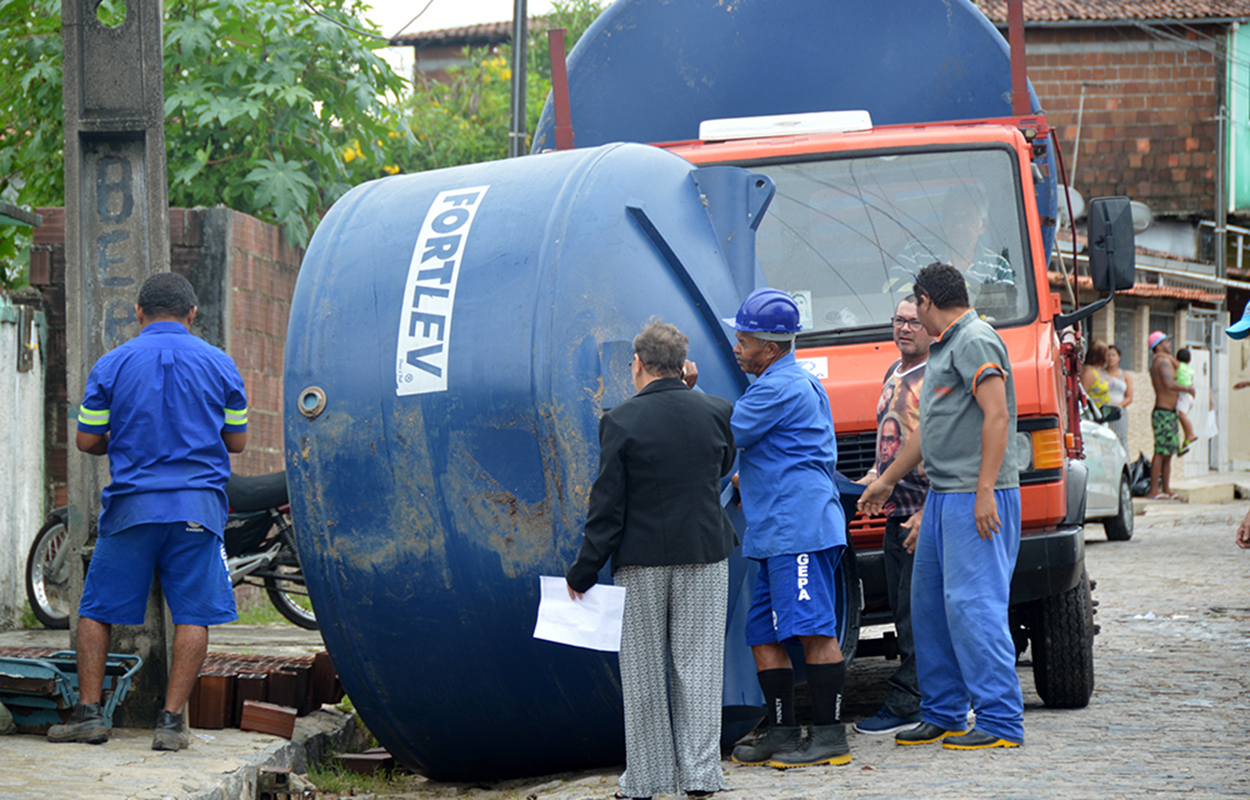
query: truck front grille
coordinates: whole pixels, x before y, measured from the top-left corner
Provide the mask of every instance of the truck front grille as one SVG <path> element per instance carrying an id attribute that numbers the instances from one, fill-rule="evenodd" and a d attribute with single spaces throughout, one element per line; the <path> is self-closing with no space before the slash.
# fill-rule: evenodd
<path id="1" fill-rule="evenodd" d="M 876 441 L 876 430 L 863 433 L 841 435 L 837 437 L 837 446 L 838 450 L 837 467 L 838 471 L 851 480 L 858 480 L 868 473 L 875 463 Z"/>

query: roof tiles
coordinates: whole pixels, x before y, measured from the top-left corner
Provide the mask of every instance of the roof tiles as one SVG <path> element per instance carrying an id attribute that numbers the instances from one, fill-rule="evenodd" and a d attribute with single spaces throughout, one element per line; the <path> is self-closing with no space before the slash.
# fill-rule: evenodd
<path id="1" fill-rule="evenodd" d="M 1136 2 L 1121 0 L 1023 0 L 1026 22 L 1142 21 L 1147 20 L 1193 20 L 1250 17 L 1250 0 L 1143 0 Z M 981 0 L 979 7 L 991 21 L 1000 24 L 1007 23 L 1007 0 Z"/>

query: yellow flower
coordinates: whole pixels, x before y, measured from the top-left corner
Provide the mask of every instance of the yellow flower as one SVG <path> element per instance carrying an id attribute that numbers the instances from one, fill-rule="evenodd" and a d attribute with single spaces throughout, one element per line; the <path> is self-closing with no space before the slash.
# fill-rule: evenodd
<path id="1" fill-rule="evenodd" d="M 345 163 L 349 163 L 359 156 L 356 150 L 352 146 L 348 146 L 343 152 L 343 156 Z"/>
<path id="2" fill-rule="evenodd" d="M 400 170 L 399 165 L 384 165 L 383 170 L 389 175 L 393 175 L 397 174 Z"/>
<path id="3" fill-rule="evenodd" d="M 500 79 L 506 81 L 510 81 L 512 76 L 510 69 L 504 68 L 500 73 Z"/>

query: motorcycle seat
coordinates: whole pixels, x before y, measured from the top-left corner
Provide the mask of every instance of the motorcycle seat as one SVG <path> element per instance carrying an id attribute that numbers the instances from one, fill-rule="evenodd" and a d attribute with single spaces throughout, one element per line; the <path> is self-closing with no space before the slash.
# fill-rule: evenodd
<path id="1" fill-rule="evenodd" d="M 258 511 L 283 505 L 289 501 L 284 471 L 259 476 L 247 476 L 232 474 L 225 488 L 231 512 L 239 513 Z"/>

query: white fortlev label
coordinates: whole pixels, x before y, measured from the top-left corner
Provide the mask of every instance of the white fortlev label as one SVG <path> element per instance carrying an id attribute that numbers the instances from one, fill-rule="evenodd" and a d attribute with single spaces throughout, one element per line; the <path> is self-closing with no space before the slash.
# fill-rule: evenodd
<path id="1" fill-rule="evenodd" d="M 452 315 L 461 260 L 474 217 L 489 186 L 480 186 L 441 192 L 434 200 L 425 218 L 411 260 L 402 302 L 397 344 L 397 395 L 402 396 L 447 390 L 447 371 Z"/>

